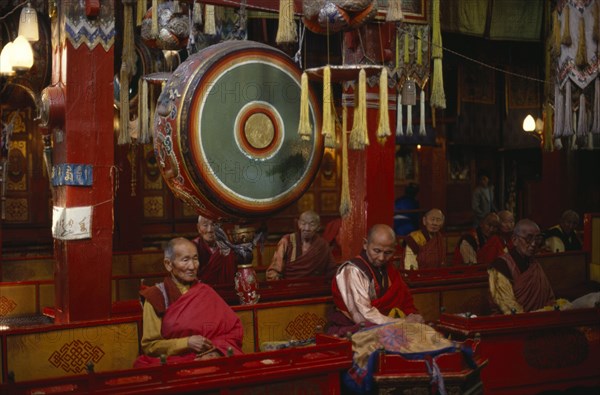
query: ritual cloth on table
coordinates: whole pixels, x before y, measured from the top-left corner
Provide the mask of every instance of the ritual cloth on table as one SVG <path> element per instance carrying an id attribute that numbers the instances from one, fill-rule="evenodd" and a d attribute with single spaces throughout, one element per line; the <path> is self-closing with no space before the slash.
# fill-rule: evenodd
<path id="1" fill-rule="evenodd" d="M 444 393 L 443 379 L 435 361 L 435 357 L 442 354 L 455 352 L 461 348 L 457 343 L 447 339 L 433 328 L 427 325 L 400 320 L 395 322 L 369 327 L 352 335 L 353 353 L 353 366 L 344 375 L 343 380 L 346 387 L 359 394 L 366 394 L 373 390 L 373 376 L 377 368 L 378 356 L 380 352 L 398 354 L 406 359 L 415 360 L 419 359 L 428 361 L 429 372 L 422 372 L 432 377 L 432 382 L 437 382 L 439 393 Z"/>

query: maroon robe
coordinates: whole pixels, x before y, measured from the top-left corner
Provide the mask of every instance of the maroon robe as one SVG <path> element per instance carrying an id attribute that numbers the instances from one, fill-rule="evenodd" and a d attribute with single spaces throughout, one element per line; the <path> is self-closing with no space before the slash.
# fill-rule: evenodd
<path id="1" fill-rule="evenodd" d="M 213 254 L 210 248 L 202 238 L 198 237 L 192 241 L 197 245 L 199 264 L 198 277 L 202 282 L 213 285 L 214 284 L 229 284 L 233 285 L 235 276 L 237 270 L 235 253 L 232 251 L 225 257 L 218 248 Z"/>
<path id="2" fill-rule="evenodd" d="M 291 257 L 292 250 L 290 241 L 288 249 L 284 258 L 285 265 L 282 274 L 284 279 L 290 279 L 314 276 L 325 276 L 330 277 L 335 274 L 336 264 L 331 252 L 330 246 L 324 238 L 319 236 L 312 242 L 311 247 L 306 253 L 302 254 L 302 244 L 300 234 L 296 232 L 295 237 L 296 246 L 295 251 L 295 257 Z M 290 235 L 283 236 L 290 238 Z"/>
<path id="3" fill-rule="evenodd" d="M 413 233 L 406 237 L 405 242 L 417 256 L 418 269 L 437 268 L 446 264 L 446 245 L 444 237 L 440 232 L 432 235 L 425 230 L 419 230 L 425 238 L 426 241 L 424 245 L 420 245 L 412 236 Z"/>
<path id="4" fill-rule="evenodd" d="M 234 355 L 242 354 L 242 345 L 243 331 L 240 319 L 215 291 L 208 285 L 198 282 L 193 285 L 185 294 L 181 294 L 175 283 L 170 277 L 166 277 L 163 283 L 166 295 L 156 285 L 145 289 L 140 292 L 145 301 L 153 306 L 156 313 L 162 320 L 161 334 L 164 339 L 182 338 L 194 335 L 200 335 L 209 339 L 215 347 L 223 355 L 227 355 L 228 349 L 232 350 Z M 160 364 L 160 358 L 142 355 L 135 362 L 134 367 L 152 366 Z M 196 357 L 196 353 L 191 350 L 185 354 L 167 357 L 168 363 L 193 361 Z"/>
<path id="5" fill-rule="evenodd" d="M 522 257 L 514 249 L 503 255 L 491 264 L 491 268 L 494 268 L 505 276 L 511 281 L 515 298 L 519 304 L 523 307 L 524 311 L 528 312 L 540 309 L 546 306 L 553 305 L 555 301 L 555 297 L 550 283 L 546 275 L 538 261 L 532 258 Z M 498 306 L 492 306 L 499 311 Z"/>
<path id="6" fill-rule="evenodd" d="M 483 245 L 477 253 L 477 259 L 478 263 L 489 265 L 496 259 L 504 254 L 513 247 L 512 238 L 512 233 L 506 233 L 502 234 L 496 234 L 490 237 L 487 242 Z"/>

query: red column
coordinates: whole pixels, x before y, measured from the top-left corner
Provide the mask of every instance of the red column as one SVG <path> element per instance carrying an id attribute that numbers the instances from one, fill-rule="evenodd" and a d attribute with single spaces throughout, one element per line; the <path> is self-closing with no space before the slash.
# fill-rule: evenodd
<path id="1" fill-rule="evenodd" d="M 342 250 L 342 258 L 347 259 L 356 255 L 361 251 L 364 239 L 369 228 L 376 224 L 382 223 L 393 226 L 394 194 L 394 173 L 395 141 L 394 136 L 388 137 L 383 145 L 378 142 L 376 137 L 379 109 L 368 108 L 367 113 L 370 145 L 363 151 L 357 151 L 349 150 L 349 174 L 352 209 L 348 215 L 342 218 L 341 236 Z M 390 112 L 390 124 L 395 125 L 394 113 Z M 377 86 L 372 89 L 373 93 L 379 90 Z M 353 109 L 349 109 L 350 114 Z"/>
<path id="2" fill-rule="evenodd" d="M 91 225 L 91 238 L 76 240 L 60 240 L 56 238 L 54 242 L 55 260 L 55 302 L 57 323 L 109 318 L 111 299 L 111 288 L 113 205 L 113 182 L 115 175 L 112 169 L 114 157 L 113 116 L 113 46 L 106 49 L 99 43 L 89 43 L 86 38 L 76 49 L 69 39 L 63 19 L 57 17 L 53 22 L 53 36 L 62 38 L 62 42 L 53 42 L 53 83 L 63 82 L 64 86 L 64 121 L 53 130 L 54 151 L 53 160 L 55 168 L 63 164 L 84 164 L 93 167 L 93 182 L 91 186 L 59 186 L 54 188 L 54 206 L 65 208 L 92 206 Z M 58 16 L 66 14 L 71 2 L 58 2 Z"/>

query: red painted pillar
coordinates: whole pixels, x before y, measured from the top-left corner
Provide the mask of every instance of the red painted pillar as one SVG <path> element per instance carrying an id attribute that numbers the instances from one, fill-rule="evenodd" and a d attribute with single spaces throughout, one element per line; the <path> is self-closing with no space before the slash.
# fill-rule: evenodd
<path id="1" fill-rule="evenodd" d="M 369 228 L 376 224 L 382 223 L 393 226 L 394 196 L 394 171 L 395 145 L 394 130 L 384 144 L 378 143 L 376 135 L 379 112 L 379 108 L 368 108 L 367 115 L 370 145 L 363 151 L 349 150 L 349 179 L 352 208 L 350 213 L 342 218 L 341 237 L 343 259 L 348 259 L 356 255 L 361 251 L 364 239 Z M 390 111 L 390 124 L 395 126 L 395 114 Z M 378 86 L 368 89 L 369 92 L 378 92 Z M 350 115 L 353 109 L 349 109 Z"/>
<path id="2" fill-rule="evenodd" d="M 112 237 L 113 219 L 113 185 L 116 175 L 112 169 L 114 160 L 113 105 L 113 46 L 110 38 L 114 33 L 114 14 L 112 1 L 102 1 L 101 17 L 96 16 L 88 19 L 84 14 L 85 8 L 79 10 L 79 1 L 57 2 L 57 16 L 52 20 L 53 40 L 53 84 L 62 83 L 64 95 L 64 121 L 58 122 L 53 129 L 53 165 L 55 171 L 70 164 L 82 164 L 91 167 L 94 176 L 91 186 L 71 185 L 55 186 L 54 191 L 54 206 L 60 208 L 91 207 L 91 238 L 75 240 L 54 239 L 55 263 L 55 297 L 56 319 L 58 323 L 108 318 L 110 314 L 111 300 Z M 80 23 L 79 17 L 84 22 L 84 28 Z M 112 33 L 110 29 L 112 19 Z"/>

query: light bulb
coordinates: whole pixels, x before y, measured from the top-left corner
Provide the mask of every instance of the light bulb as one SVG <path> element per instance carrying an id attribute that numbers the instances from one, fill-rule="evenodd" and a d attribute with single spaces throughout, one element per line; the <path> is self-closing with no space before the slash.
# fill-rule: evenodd
<path id="1" fill-rule="evenodd" d="M 13 41 L 13 46 L 11 50 L 11 61 L 13 70 L 29 70 L 32 66 L 34 61 L 33 58 L 33 51 L 31 46 L 28 40 L 23 36 L 19 36 Z"/>
<path id="2" fill-rule="evenodd" d="M 528 115 L 527 115 L 523 122 L 523 130 L 527 132 L 531 132 L 535 131 L 536 125 L 536 124 L 535 120 L 531 114 L 530 114 Z"/>
<path id="3" fill-rule="evenodd" d="M 26 6 L 22 10 L 20 15 L 18 35 L 23 36 L 29 41 L 34 42 L 39 40 L 39 32 L 37 14 L 36 10 L 32 7 L 29 1 Z"/>
<path id="4" fill-rule="evenodd" d="M 13 42 L 8 42 L 1 51 L 0 56 L 0 74 L 5 75 L 11 75 L 15 73 L 12 67 L 12 63 L 13 53 L 12 55 Z"/>

